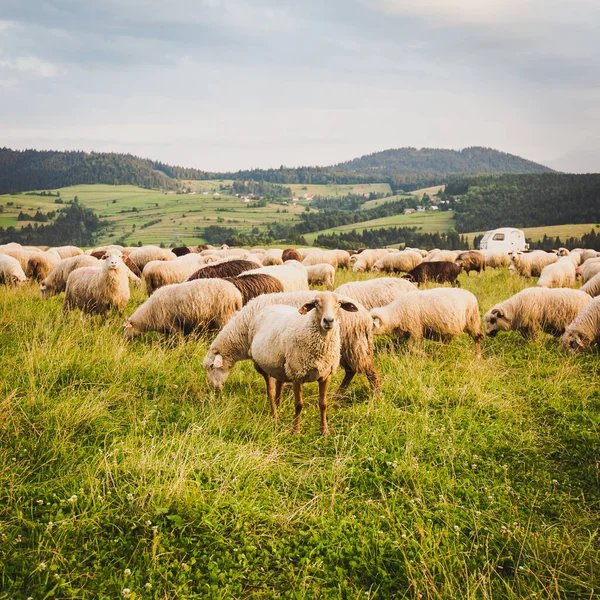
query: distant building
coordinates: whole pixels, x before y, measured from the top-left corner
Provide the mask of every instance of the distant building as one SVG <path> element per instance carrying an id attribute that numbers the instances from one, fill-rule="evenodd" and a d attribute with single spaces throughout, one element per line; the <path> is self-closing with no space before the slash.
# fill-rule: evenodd
<path id="1" fill-rule="evenodd" d="M 416 212 L 425 212 L 425 208 L 423 206 L 419 205 L 417 206 L 416 207 Z"/>
<path id="2" fill-rule="evenodd" d="M 432 211 L 438 211 L 440 207 L 433 205 L 429 207 L 429 210 Z"/>
<path id="3" fill-rule="evenodd" d="M 409 208 L 405 209 L 404 208 L 403 214 L 407 215 L 412 214 L 416 212 L 415 209 Z"/>

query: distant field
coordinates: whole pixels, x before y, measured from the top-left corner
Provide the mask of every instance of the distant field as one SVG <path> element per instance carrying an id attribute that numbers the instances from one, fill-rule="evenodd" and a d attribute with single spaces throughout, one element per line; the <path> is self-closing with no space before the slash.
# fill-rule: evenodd
<path id="1" fill-rule="evenodd" d="M 305 194 L 314 194 L 318 196 L 331 197 L 341 197 L 350 194 L 364 194 L 371 193 L 390 194 L 392 191 L 389 184 L 365 184 L 343 185 L 331 184 L 327 185 L 309 184 L 292 184 L 285 187 L 290 187 L 295 195 L 301 196 Z"/>
<path id="2" fill-rule="evenodd" d="M 400 200 L 408 198 L 414 200 L 411 196 L 405 195 L 393 195 L 395 196 L 390 196 L 383 198 L 368 201 L 363 204 L 363 209 L 369 209 L 374 208 L 383 204 Z"/>
<path id="3" fill-rule="evenodd" d="M 416 196 L 422 196 L 426 194 L 430 196 L 437 194 L 438 191 L 445 189 L 445 185 L 439 185 L 435 186 L 407 192 L 411 195 Z"/>

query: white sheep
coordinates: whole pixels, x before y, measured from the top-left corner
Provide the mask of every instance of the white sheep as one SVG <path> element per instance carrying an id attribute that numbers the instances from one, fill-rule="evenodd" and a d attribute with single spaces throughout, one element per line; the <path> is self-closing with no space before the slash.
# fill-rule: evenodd
<path id="1" fill-rule="evenodd" d="M 574 260 L 571 256 L 562 256 L 557 262 L 547 265 L 543 268 L 537 283 L 537 287 L 556 288 L 562 288 L 573 287 L 576 282 L 576 266 Z"/>
<path id="2" fill-rule="evenodd" d="M 459 253 L 455 251 L 445 250 L 438 250 L 430 254 L 422 260 L 425 262 L 454 262 L 458 257 Z"/>
<path id="3" fill-rule="evenodd" d="M 330 264 L 314 264 L 306 267 L 309 284 L 324 284 L 328 289 L 332 290 L 334 285 L 335 273 L 335 268 Z"/>
<path id="4" fill-rule="evenodd" d="M 67 279 L 64 304 L 63 308 L 65 312 L 77 308 L 88 313 L 105 314 L 113 308 L 123 311 L 130 299 L 129 278 L 129 270 L 123 261 L 124 255 L 118 250 L 111 250 L 104 256 L 101 267 L 83 267 L 73 270 Z"/>
<path id="5" fill-rule="evenodd" d="M 234 285 L 221 279 L 200 279 L 182 283 L 167 285 L 158 289 L 125 321 L 124 328 L 127 335 L 131 337 L 151 331 L 166 333 L 182 332 L 186 334 L 199 329 L 221 329 L 242 307 L 243 301 L 241 293 Z"/>
<path id="6" fill-rule="evenodd" d="M 437 288 L 428 290 L 403 294 L 391 304 L 371 310 L 375 334 L 390 334 L 403 339 L 408 339 L 409 343 L 417 344 L 424 338 L 441 339 L 449 342 L 464 332 L 470 335 L 474 340 L 476 356 L 481 354 L 481 342 L 484 336 L 477 299 L 470 291 L 453 288 Z"/>
<path id="7" fill-rule="evenodd" d="M 597 251 L 590 249 L 581 249 L 580 251 L 581 257 L 581 261 L 582 263 L 588 260 L 593 258 L 597 258 L 599 254 Z"/>
<path id="8" fill-rule="evenodd" d="M 582 352 L 590 348 L 592 344 L 597 343 L 600 347 L 600 297 L 596 297 L 588 303 L 568 326 L 561 339 L 561 343 L 574 353 Z"/>
<path id="9" fill-rule="evenodd" d="M 336 249 L 332 251 L 335 253 L 337 260 L 337 264 L 338 268 L 350 269 L 350 254 L 347 250 Z"/>
<path id="10" fill-rule="evenodd" d="M 554 289 L 536 287 L 523 290 L 505 301 L 497 304 L 484 315 L 486 334 L 493 337 L 500 331 L 518 331 L 526 338 L 534 337 L 540 330 L 555 336 L 562 335 L 568 325 L 590 301 L 591 297 L 583 291 L 566 288 Z"/>
<path id="11" fill-rule="evenodd" d="M 185 281 L 206 263 L 212 261 L 213 257 L 196 254 L 189 254 L 175 260 L 169 261 L 150 261 L 145 266 L 142 275 L 142 280 L 149 296 L 160 287 L 176 283 L 181 283 Z"/>
<path id="12" fill-rule="evenodd" d="M 62 259 L 75 257 L 84 254 L 83 250 L 75 246 L 69 245 L 65 246 L 61 246 L 52 248 L 55 252 L 57 252 Z"/>
<path id="13" fill-rule="evenodd" d="M 356 254 L 350 257 L 350 264 L 354 272 L 362 272 L 369 271 L 373 266 L 377 260 L 378 260 L 389 253 L 384 249 L 363 250 L 360 254 Z"/>
<path id="14" fill-rule="evenodd" d="M 511 264 L 511 259 L 508 253 L 489 251 L 482 251 L 484 255 L 486 263 L 486 267 L 494 268 L 498 268 L 509 267 Z"/>
<path id="15" fill-rule="evenodd" d="M 385 255 L 375 262 L 372 268 L 373 272 L 390 272 L 392 273 L 407 272 L 411 270 L 423 262 L 423 259 L 420 253 L 412 251 L 403 251 Z"/>
<path id="16" fill-rule="evenodd" d="M 166 261 L 174 260 L 177 258 L 175 254 L 169 250 L 160 248 L 160 247 L 152 245 L 147 245 L 134 249 L 129 255 L 129 257 L 134 264 L 143 272 L 144 267 L 148 262 L 157 260 Z"/>
<path id="17" fill-rule="evenodd" d="M 276 265 L 263 267 L 247 271 L 239 275 L 240 278 L 247 274 L 265 274 L 273 276 L 281 282 L 283 286 L 284 292 L 304 291 L 309 289 L 307 272 L 305 267 L 297 261 L 291 260 L 282 265 Z"/>
<path id="18" fill-rule="evenodd" d="M 537 250 L 530 253 L 525 253 L 520 251 L 511 253 L 511 260 L 520 275 L 526 277 L 539 277 L 544 267 L 555 262 L 559 259 L 556 254 L 546 252 L 542 250 Z"/>
<path id="19" fill-rule="evenodd" d="M 73 270 L 82 267 L 94 267 L 99 266 L 99 261 L 94 257 L 83 254 L 60 260 L 54 270 L 40 283 L 40 290 L 42 298 L 46 299 L 54 295 L 59 294 L 65 290 L 68 277 Z"/>
<path id="20" fill-rule="evenodd" d="M 304 258 L 302 262 L 306 267 L 311 266 L 319 264 L 330 264 L 335 270 L 338 266 L 338 258 L 337 251 L 333 250 L 325 250 L 315 249 Z"/>
<path id="21" fill-rule="evenodd" d="M 336 294 L 344 295 L 357 301 L 361 304 L 368 310 L 389 304 L 401 295 L 409 292 L 418 291 L 418 289 L 413 283 L 401 278 L 386 277 L 363 281 L 357 281 L 349 282 L 340 286 L 334 290 Z"/>
<path id="22" fill-rule="evenodd" d="M 588 294 L 592 297 L 600 296 L 600 271 L 590 279 L 582 286 L 581 286 L 580 290 Z"/>
<path id="23" fill-rule="evenodd" d="M 303 406 L 302 383 L 318 381 L 319 387 L 319 403 L 321 418 L 321 432 L 324 436 L 329 433 L 326 414 L 327 406 L 327 393 L 330 381 L 340 362 L 340 327 L 339 310 L 357 313 L 358 309 L 354 303 L 339 298 L 331 292 L 320 292 L 314 298 L 299 309 L 284 305 L 264 307 L 255 317 L 250 353 L 257 369 L 265 378 L 267 393 L 273 416 L 277 416 L 276 396 L 273 384 L 273 379 L 281 382 L 292 382 L 295 396 L 295 416 L 292 432 L 297 434 L 300 430 L 300 414 Z"/>
<path id="24" fill-rule="evenodd" d="M 27 278 L 18 260 L 10 255 L 0 254 L 0 284 L 15 286 L 26 281 Z"/>
<path id="25" fill-rule="evenodd" d="M 599 273 L 600 273 L 600 258 L 593 258 L 585 260 L 579 268 L 582 278 L 582 283 L 586 283 Z"/>
<path id="26" fill-rule="evenodd" d="M 38 281 L 41 281 L 47 277 L 58 264 L 61 259 L 58 253 L 53 250 L 43 252 L 35 252 L 29 255 L 25 272 L 26 276 L 31 279 Z"/>
<path id="27" fill-rule="evenodd" d="M 265 267 L 268 266 L 275 266 L 283 264 L 282 256 L 283 252 L 283 249 L 270 249 L 265 252 L 262 258 L 262 263 Z"/>
<path id="28" fill-rule="evenodd" d="M 34 253 L 30 250 L 20 247 L 6 247 L 2 250 L 0 250 L 0 255 L 10 256 L 18 261 L 24 273 L 27 269 L 27 264 L 30 256 Z M 39 249 L 34 252 L 39 252 Z"/>

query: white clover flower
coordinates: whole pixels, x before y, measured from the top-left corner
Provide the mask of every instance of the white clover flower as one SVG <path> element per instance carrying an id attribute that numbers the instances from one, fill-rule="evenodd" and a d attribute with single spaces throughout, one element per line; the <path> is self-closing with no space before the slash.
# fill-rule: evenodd
<path id="1" fill-rule="evenodd" d="M 78 496 L 76 495 L 72 495 L 68 500 L 69 503 L 75 503 L 77 500 Z"/>
<path id="2" fill-rule="evenodd" d="M 45 502 L 41 499 L 39 500 L 37 500 L 37 504 L 39 505 L 43 505 L 44 503 Z"/>
<path id="3" fill-rule="evenodd" d="M 122 591 L 122 596 L 125 598 L 129 598 L 131 595 L 131 590 L 128 588 L 124 588 Z"/>
<path id="4" fill-rule="evenodd" d="M 152 524 L 153 523 L 149 520 L 148 519 L 145 523 L 146 526 L 150 527 Z"/>
<path id="5" fill-rule="evenodd" d="M 151 589 L 152 588 L 152 584 L 149 582 L 147 582 L 144 587 L 147 589 Z"/>
<path id="6" fill-rule="evenodd" d="M 124 575 L 127 576 L 131 575 L 131 570 L 128 568 L 127 567 L 124 571 Z"/>
<path id="7" fill-rule="evenodd" d="M 42 571 L 46 569 L 47 568 L 47 564 L 45 562 L 41 562 L 38 566 L 38 569 Z"/>
<path id="8" fill-rule="evenodd" d="M 131 493 L 130 492 L 127 496 L 127 500 L 132 501 L 133 499 L 133 494 Z"/>

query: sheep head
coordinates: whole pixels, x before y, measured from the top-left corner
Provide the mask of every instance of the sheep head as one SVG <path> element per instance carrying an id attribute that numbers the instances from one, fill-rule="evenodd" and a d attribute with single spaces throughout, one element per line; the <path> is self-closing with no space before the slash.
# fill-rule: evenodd
<path id="1" fill-rule="evenodd" d="M 220 390 L 222 390 L 229 373 L 231 367 L 219 352 L 211 348 L 207 353 L 203 361 L 203 366 L 207 373 L 207 377 L 210 384 Z"/>
<path id="2" fill-rule="evenodd" d="M 510 322 L 504 310 L 499 308 L 493 308 L 484 315 L 486 335 L 493 337 L 500 331 L 506 331 L 510 330 Z"/>
<path id="3" fill-rule="evenodd" d="M 326 332 L 333 330 L 337 326 L 339 326 L 339 309 L 349 312 L 358 312 L 358 308 L 354 303 L 338 298 L 336 294 L 331 292 L 321 292 L 315 296 L 313 300 L 300 307 L 299 313 L 304 315 L 315 309 L 314 319 L 318 321 L 321 329 Z"/>

